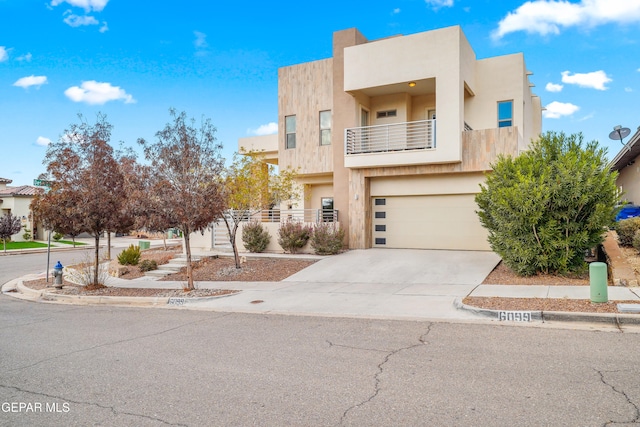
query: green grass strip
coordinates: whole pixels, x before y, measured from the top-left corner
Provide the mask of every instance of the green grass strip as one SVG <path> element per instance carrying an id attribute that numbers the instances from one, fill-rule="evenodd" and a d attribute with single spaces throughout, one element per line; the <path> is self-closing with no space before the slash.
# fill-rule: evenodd
<path id="1" fill-rule="evenodd" d="M 6 243 L 6 250 L 15 250 L 35 248 L 45 248 L 49 245 L 43 243 L 37 242 L 25 241 L 27 242 L 10 242 Z M 4 245 L 2 241 L 0 241 L 0 250 L 4 250 Z"/>
<path id="2" fill-rule="evenodd" d="M 75 243 L 73 241 L 65 240 L 59 240 L 55 243 L 60 243 L 72 245 Z M 76 246 L 87 245 L 87 243 L 81 242 L 76 241 L 75 244 Z"/>

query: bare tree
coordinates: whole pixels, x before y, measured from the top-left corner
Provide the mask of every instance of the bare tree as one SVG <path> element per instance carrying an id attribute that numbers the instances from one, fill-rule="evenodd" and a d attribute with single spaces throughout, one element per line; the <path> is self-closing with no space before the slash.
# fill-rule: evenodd
<path id="1" fill-rule="evenodd" d="M 188 120 L 185 112 L 178 113 L 172 108 L 170 112 L 173 121 L 167 124 L 164 129 L 156 133 L 157 142 L 152 143 L 139 139 L 152 170 L 150 178 L 149 195 L 164 204 L 167 212 L 183 234 L 187 259 L 187 267 L 188 289 L 195 289 L 192 272 L 191 260 L 190 233 L 205 230 L 214 219 L 220 217 L 223 207 L 223 201 L 220 189 L 220 176 L 224 166 L 220 153 L 222 146 L 216 142 L 215 134 L 216 130 L 209 119 L 203 119 L 198 127 L 194 119 Z"/>
<path id="2" fill-rule="evenodd" d="M 41 207 L 40 214 L 48 212 L 52 217 L 58 211 L 63 217 L 74 221 L 74 230 L 88 231 L 95 239 L 95 252 L 93 286 L 99 286 L 99 248 L 100 238 L 103 233 L 113 229 L 125 199 L 123 177 L 113 154 L 113 149 L 109 144 L 112 126 L 107 122 L 104 114 L 98 113 L 96 123 L 92 125 L 87 123 L 79 114 L 80 124 L 72 124 L 58 141 L 49 145 L 44 161 L 52 182 L 51 189 L 43 199 L 50 207 Z"/>
<path id="3" fill-rule="evenodd" d="M 6 254 L 6 244 L 7 240 L 11 238 L 12 235 L 18 233 L 22 228 L 20 219 L 9 212 L 7 212 L 4 216 L 0 217 L 0 237 L 3 241 L 4 251 Z"/>

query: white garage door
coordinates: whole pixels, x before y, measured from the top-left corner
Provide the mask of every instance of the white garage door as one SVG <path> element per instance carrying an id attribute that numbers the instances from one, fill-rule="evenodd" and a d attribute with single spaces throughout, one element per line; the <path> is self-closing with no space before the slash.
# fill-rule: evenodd
<path id="1" fill-rule="evenodd" d="M 487 240 L 487 232 L 481 225 L 476 213 L 477 207 L 473 194 L 372 197 L 372 227 L 373 247 L 466 250 L 490 250 Z"/>

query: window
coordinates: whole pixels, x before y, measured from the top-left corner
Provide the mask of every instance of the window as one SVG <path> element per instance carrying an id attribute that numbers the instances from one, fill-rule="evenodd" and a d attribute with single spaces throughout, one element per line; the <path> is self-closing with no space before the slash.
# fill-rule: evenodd
<path id="1" fill-rule="evenodd" d="M 386 199 L 375 198 L 375 205 L 377 206 L 386 205 Z"/>
<path id="2" fill-rule="evenodd" d="M 323 222 L 333 222 L 334 218 L 334 202 L 333 198 L 321 198 L 322 212 L 322 218 Z"/>
<path id="3" fill-rule="evenodd" d="M 375 238 L 375 244 L 378 245 L 386 245 L 386 238 Z"/>
<path id="4" fill-rule="evenodd" d="M 330 109 L 325 111 L 320 111 L 319 117 L 320 139 L 320 145 L 331 145 L 331 128 L 332 122 L 331 117 L 331 113 Z"/>
<path id="5" fill-rule="evenodd" d="M 377 119 L 391 117 L 396 117 L 397 115 L 397 110 L 393 109 L 395 110 L 378 111 L 376 114 Z"/>
<path id="6" fill-rule="evenodd" d="M 291 149 L 296 147 L 296 115 L 290 116 L 285 116 L 285 149 Z"/>
<path id="7" fill-rule="evenodd" d="M 375 212 L 375 218 L 379 219 L 383 219 L 386 218 L 386 212 Z"/>
<path id="8" fill-rule="evenodd" d="M 386 232 L 386 225 L 380 225 L 376 224 L 375 227 L 375 231 L 378 232 Z"/>
<path id="9" fill-rule="evenodd" d="M 512 126 L 513 116 L 513 101 L 503 101 L 498 103 L 498 127 L 507 127 Z"/>

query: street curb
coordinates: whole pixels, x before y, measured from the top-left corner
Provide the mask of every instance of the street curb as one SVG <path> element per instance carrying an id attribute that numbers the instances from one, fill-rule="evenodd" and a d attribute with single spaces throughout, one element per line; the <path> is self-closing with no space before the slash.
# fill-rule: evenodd
<path id="1" fill-rule="evenodd" d="M 640 315 L 621 313 L 596 313 L 574 312 L 538 311 L 516 311 L 523 313 L 531 313 L 531 320 L 542 321 L 540 322 L 551 321 L 571 322 L 594 323 L 600 323 L 611 324 L 616 326 L 627 325 L 640 325 Z M 506 310 L 495 310 L 476 307 L 464 304 L 461 298 L 454 299 L 454 307 L 459 310 L 470 312 L 479 316 L 499 321 L 506 321 L 500 319 L 500 313 Z"/>
<path id="2" fill-rule="evenodd" d="M 112 305 L 135 306 L 177 308 L 187 306 L 197 302 L 204 302 L 230 296 L 237 295 L 243 291 L 219 295 L 200 297 L 187 298 L 179 297 L 139 297 L 105 296 L 67 295 L 48 292 L 46 289 L 40 290 L 35 290 L 28 287 L 24 284 L 22 279 L 15 279 L 2 286 L 3 290 L 9 283 L 16 282 L 14 287 L 18 293 L 17 295 L 6 291 L 6 295 L 21 299 L 26 299 L 38 302 L 54 302 L 66 304 L 83 305 Z"/>

